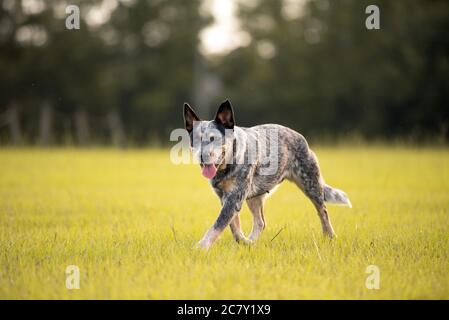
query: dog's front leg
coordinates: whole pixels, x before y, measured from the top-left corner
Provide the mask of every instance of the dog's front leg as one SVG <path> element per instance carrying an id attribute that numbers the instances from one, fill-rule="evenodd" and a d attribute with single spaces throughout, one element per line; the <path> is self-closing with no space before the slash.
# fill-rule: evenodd
<path id="1" fill-rule="evenodd" d="M 202 239 L 198 244 L 198 247 L 204 249 L 208 249 L 213 243 L 221 234 L 224 230 L 231 222 L 234 218 L 236 214 L 240 211 L 245 197 L 244 194 L 246 193 L 231 193 L 223 199 L 223 206 L 217 219 L 213 226 L 208 230 Z"/>
<path id="2" fill-rule="evenodd" d="M 236 213 L 233 219 L 230 224 L 230 228 L 233 236 L 237 243 L 247 244 L 251 244 L 251 240 L 247 239 L 243 232 L 241 228 L 240 219 L 240 213 Z"/>

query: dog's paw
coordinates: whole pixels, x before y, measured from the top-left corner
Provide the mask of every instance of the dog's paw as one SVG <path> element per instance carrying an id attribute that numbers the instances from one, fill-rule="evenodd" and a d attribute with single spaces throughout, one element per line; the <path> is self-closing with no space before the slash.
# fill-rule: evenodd
<path id="1" fill-rule="evenodd" d="M 195 245 L 195 249 L 197 250 L 201 250 L 206 251 L 210 248 L 211 244 L 210 242 L 204 239 L 200 241 Z"/>
<path id="2" fill-rule="evenodd" d="M 337 237 L 337 235 L 333 230 L 329 231 L 325 230 L 324 232 L 323 230 L 323 237 L 326 239 L 331 240 L 335 240 Z"/>
<path id="3" fill-rule="evenodd" d="M 242 238 L 237 241 L 240 244 L 245 245 L 249 245 L 247 246 L 254 244 L 254 241 L 251 240 L 247 238 Z"/>

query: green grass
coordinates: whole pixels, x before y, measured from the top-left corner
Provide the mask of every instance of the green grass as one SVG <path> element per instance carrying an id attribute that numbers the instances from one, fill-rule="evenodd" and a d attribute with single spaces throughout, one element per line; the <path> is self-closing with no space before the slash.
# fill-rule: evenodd
<path id="1" fill-rule="evenodd" d="M 234 242 L 228 229 L 208 253 L 191 249 L 218 215 L 219 202 L 196 165 L 171 165 L 168 150 L 150 151 L 76 150 L 2 149 L 0 153 L 0 299 L 110 299 L 114 298 L 163 299 L 382 299 L 449 298 L 449 150 L 390 147 L 347 147 L 343 148 L 315 148 L 327 183 L 347 191 L 353 204 L 353 209 L 329 206 L 329 212 L 339 239 L 331 242 L 322 237 L 318 218 L 311 204 L 294 185 L 285 182 L 268 201 L 265 214 L 267 227 L 258 243 L 251 247 L 239 246 Z M 81 273 L 81 289 L 68 291 L 65 286 L 66 277 L 65 270 L 68 265 L 78 265 Z M 365 286 L 366 266 L 376 264 L 381 271 L 380 290 L 368 290 Z M 245 205 L 242 212 L 243 226 L 247 234 L 251 227 L 250 213 Z M 278 237 L 270 241 L 283 228 Z"/>

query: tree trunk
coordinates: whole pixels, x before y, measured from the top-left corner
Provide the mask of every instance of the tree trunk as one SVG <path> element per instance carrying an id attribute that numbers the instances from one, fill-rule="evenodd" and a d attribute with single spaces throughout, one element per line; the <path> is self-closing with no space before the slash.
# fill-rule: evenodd
<path id="1" fill-rule="evenodd" d="M 194 97 L 194 104 L 196 108 L 198 108 L 200 118 L 202 116 L 209 117 L 212 111 L 211 108 L 211 104 L 220 96 L 223 89 L 222 82 L 218 76 L 210 72 L 208 72 L 206 66 L 205 68 L 205 63 L 199 54 L 195 54 L 194 63 L 194 83 L 193 87 Z"/>
<path id="2" fill-rule="evenodd" d="M 18 106 L 14 103 L 13 103 L 8 112 L 9 124 L 11 139 L 12 144 L 15 145 L 20 145 L 22 142 L 22 132 L 21 128 L 19 110 Z"/>
<path id="3" fill-rule="evenodd" d="M 50 103 L 49 102 L 45 102 L 45 103 L 41 110 L 40 123 L 40 144 L 44 146 L 47 146 L 53 143 L 53 122 L 54 116 L 53 109 Z"/>
<path id="4" fill-rule="evenodd" d="M 75 128 L 77 141 L 79 145 L 87 145 L 90 141 L 90 133 L 89 128 L 88 115 L 86 111 L 84 110 L 78 110 L 75 114 Z"/>
<path id="5" fill-rule="evenodd" d="M 107 121 L 110 132 L 112 143 L 117 147 L 118 147 L 122 148 L 126 146 L 126 138 L 122 122 L 119 113 L 116 111 L 111 111 L 107 116 Z"/>

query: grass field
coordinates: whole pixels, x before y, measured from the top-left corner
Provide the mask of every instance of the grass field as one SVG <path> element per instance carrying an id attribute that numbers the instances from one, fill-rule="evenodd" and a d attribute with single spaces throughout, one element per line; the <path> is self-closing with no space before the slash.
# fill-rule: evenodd
<path id="1" fill-rule="evenodd" d="M 449 298 L 449 149 L 386 147 L 363 147 L 315 148 L 325 179 L 331 185 L 345 190 L 351 198 L 354 209 L 329 206 L 329 212 L 339 239 L 331 242 L 322 238 L 319 220 L 310 202 L 292 184 L 284 183 L 267 203 L 265 215 L 267 227 L 259 242 L 252 248 L 236 245 L 228 229 L 207 254 L 191 249 L 217 217 L 219 202 L 196 165 L 171 165 L 168 150 L 76 150 L 0 149 L 0 299 L 110 299 L 115 298 L 170 299 L 382 299 Z M 377 265 L 380 271 L 380 290 L 370 290 L 365 287 L 367 265 Z M 66 289 L 66 268 L 70 264 L 80 268 L 80 290 Z M 243 224 L 246 234 L 251 230 L 250 212 L 245 205 L 242 214 Z"/>

